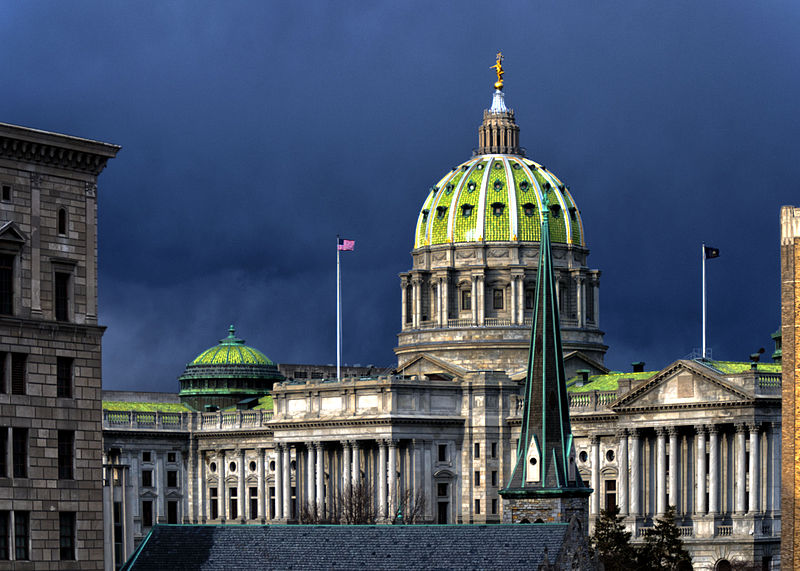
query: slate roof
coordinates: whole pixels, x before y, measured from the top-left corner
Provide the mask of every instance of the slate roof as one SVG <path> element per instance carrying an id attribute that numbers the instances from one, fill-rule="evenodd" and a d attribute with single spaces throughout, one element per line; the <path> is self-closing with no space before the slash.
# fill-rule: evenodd
<path id="1" fill-rule="evenodd" d="M 351 569 L 385 570 L 403 568 L 419 570 L 450 570 L 502 569 L 507 571 L 537 569 L 544 559 L 545 547 L 550 563 L 558 555 L 567 532 L 568 524 L 512 525 L 429 525 L 367 526 L 279 525 L 156 525 L 130 559 L 123 567 L 123 571 L 169 571 L 246 569 L 271 570 L 308 570 Z"/>

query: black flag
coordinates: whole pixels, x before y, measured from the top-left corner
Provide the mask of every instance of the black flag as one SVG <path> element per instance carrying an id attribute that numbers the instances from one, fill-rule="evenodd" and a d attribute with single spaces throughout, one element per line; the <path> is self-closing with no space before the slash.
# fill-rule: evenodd
<path id="1" fill-rule="evenodd" d="M 712 247 L 704 246 L 704 255 L 705 259 L 711 259 L 716 258 L 720 256 L 720 249 Z"/>

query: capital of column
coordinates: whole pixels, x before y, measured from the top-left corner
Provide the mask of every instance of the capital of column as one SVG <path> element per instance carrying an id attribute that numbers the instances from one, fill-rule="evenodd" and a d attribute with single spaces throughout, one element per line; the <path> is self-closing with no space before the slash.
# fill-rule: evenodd
<path id="1" fill-rule="evenodd" d="M 351 442 L 347 440 L 343 440 L 339 442 L 343 448 L 347 448 L 347 447 L 351 446 Z"/>
<path id="2" fill-rule="evenodd" d="M 772 430 L 775 431 L 780 432 L 781 430 L 781 422 L 771 422 L 769 423 Z"/>
<path id="3" fill-rule="evenodd" d="M 705 426 L 706 429 L 709 434 L 715 434 L 719 433 L 719 426 L 715 424 L 711 424 Z"/>
<path id="4" fill-rule="evenodd" d="M 628 435 L 632 438 L 637 439 L 641 436 L 641 429 L 637 428 L 628 428 L 627 431 Z"/>
<path id="5" fill-rule="evenodd" d="M 704 425 L 698 425 L 694 428 L 696 428 L 696 434 L 699 436 L 704 436 L 708 433 L 708 428 Z"/>
<path id="6" fill-rule="evenodd" d="M 755 422 L 748 422 L 746 426 L 750 433 L 754 433 L 753 432 L 757 433 L 759 432 L 761 427 L 761 423 Z"/>
<path id="7" fill-rule="evenodd" d="M 387 439 L 387 441 L 386 441 L 389 448 L 395 448 L 399 445 L 398 444 L 397 440 L 393 439 Z"/>
<path id="8" fill-rule="evenodd" d="M 655 429 L 657 437 L 665 437 L 667 430 L 664 426 L 660 426 Z"/>
<path id="9" fill-rule="evenodd" d="M 674 426 L 671 426 L 667 428 L 668 435 L 669 433 L 670 438 L 675 437 L 677 437 L 678 433 L 678 428 Z"/>
<path id="10" fill-rule="evenodd" d="M 354 441 L 349 441 L 350 445 L 353 449 L 360 449 L 361 447 L 360 441 L 356 440 L 352 440 Z"/>
<path id="11" fill-rule="evenodd" d="M 592 435 L 591 435 L 589 439 L 592 446 L 598 445 L 600 441 L 600 439 L 598 435 L 594 434 Z"/>
<path id="12" fill-rule="evenodd" d="M 616 430 L 616 437 L 619 439 L 626 438 L 628 435 L 628 430 L 624 428 L 622 428 Z"/>
<path id="13" fill-rule="evenodd" d="M 325 443 L 322 441 L 315 441 L 314 443 L 314 447 L 319 451 L 321 451 L 324 447 Z"/>
<path id="14" fill-rule="evenodd" d="M 735 426 L 736 433 L 745 433 L 747 430 L 747 425 L 744 423 L 736 423 Z"/>

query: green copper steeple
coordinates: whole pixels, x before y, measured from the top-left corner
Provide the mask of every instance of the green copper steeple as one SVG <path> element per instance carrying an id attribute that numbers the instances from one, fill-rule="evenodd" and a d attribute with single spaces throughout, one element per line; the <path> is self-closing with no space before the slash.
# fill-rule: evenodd
<path id="1" fill-rule="evenodd" d="M 550 215 L 549 188 L 545 187 L 541 229 L 540 257 L 537 278 L 536 297 L 526 380 L 522 422 L 515 466 L 507 486 L 501 493 L 504 497 L 588 496 L 591 491 L 582 481 L 575 463 L 575 452 L 569 417 L 568 400 L 561 339 L 559 314 L 550 243 L 549 219 Z"/>

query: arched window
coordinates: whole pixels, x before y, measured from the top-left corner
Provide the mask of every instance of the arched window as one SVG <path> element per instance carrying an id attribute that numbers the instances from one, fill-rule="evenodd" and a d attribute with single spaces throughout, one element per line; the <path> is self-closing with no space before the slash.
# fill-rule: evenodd
<path id="1" fill-rule="evenodd" d="M 67 220 L 66 211 L 64 208 L 60 208 L 58 212 L 57 229 L 59 235 L 66 235 L 67 231 Z"/>

